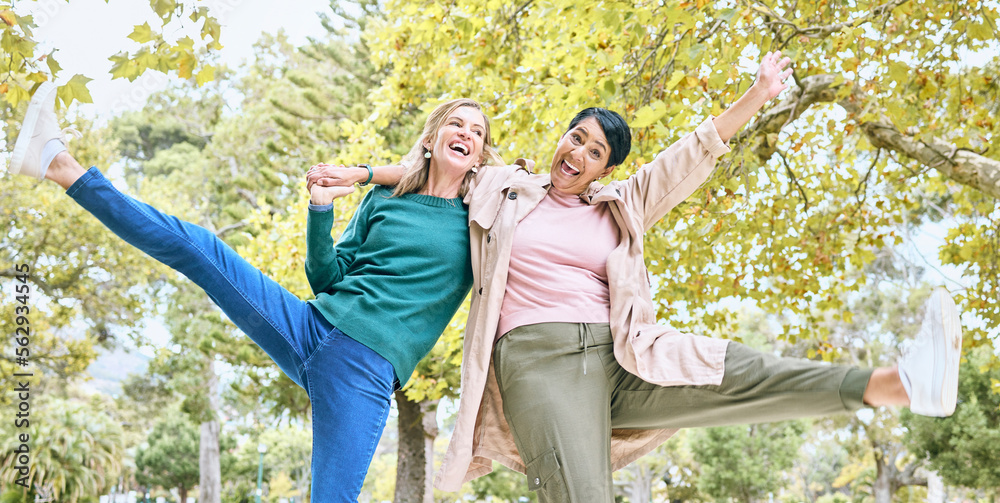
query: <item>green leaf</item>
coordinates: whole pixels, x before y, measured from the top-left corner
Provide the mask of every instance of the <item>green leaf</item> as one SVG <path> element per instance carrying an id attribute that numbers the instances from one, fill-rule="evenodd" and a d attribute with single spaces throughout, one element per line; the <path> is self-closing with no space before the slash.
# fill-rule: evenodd
<path id="1" fill-rule="evenodd" d="M 45 57 L 45 61 L 50 71 L 51 76 L 55 77 L 62 68 L 53 56 L 51 52 L 50 54 Z"/>
<path id="2" fill-rule="evenodd" d="M 138 69 L 136 62 L 132 61 L 126 53 L 119 53 L 108 58 L 113 63 L 111 71 L 112 79 L 126 78 L 130 81 L 134 81 L 141 73 Z"/>
<path id="3" fill-rule="evenodd" d="M 894 81 L 902 83 L 906 83 L 910 81 L 910 68 L 906 65 L 895 62 L 889 62 L 888 67 L 889 74 Z"/>
<path id="4" fill-rule="evenodd" d="M 701 43 L 696 43 L 691 46 L 688 50 L 688 57 L 692 62 L 696 63 L 700 62 L 705 51 L 705 45 Z"/>
<path id="5" fill-rule="evenodd" d="M 206 17 L 201 31 L 201 38 L 204 39 L 209 36 L 217 43 L 221 34 L 221 24 L 213 17 Z"/>
<path id="6" fill-rule="evenodd" d="M 971 23 L 968 28 L 967 33 L 973 40 L 988 41 L 993 40 L 997 38 L 992 28 L 985 23 Z"/>

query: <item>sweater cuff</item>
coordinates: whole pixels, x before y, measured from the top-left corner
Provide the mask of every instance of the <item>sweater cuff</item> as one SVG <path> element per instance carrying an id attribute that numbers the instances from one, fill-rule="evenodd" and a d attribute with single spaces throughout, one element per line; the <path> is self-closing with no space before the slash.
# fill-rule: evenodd
<path id="1" fill-rule="evenodd" d="M 318 205 L 309 203 L 308 207 L 309 211 L 320 212 L 329 212 L 333 210 L 333 203 L 322 205 Z"/>

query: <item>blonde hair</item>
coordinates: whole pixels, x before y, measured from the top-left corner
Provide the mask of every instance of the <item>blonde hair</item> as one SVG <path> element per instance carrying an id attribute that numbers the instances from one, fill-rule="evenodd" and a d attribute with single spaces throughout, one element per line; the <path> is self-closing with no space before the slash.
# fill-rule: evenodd
<path id="1" fill-rule="evenodd" d="M 393 196 L 419 192 L 425 187 L 428 181 L 430 162 L 424 155 L 428 150 L 424 147 L 424 143 L 433 141 L 438 131 L 453 112 L 461 107 L 473 107 L 483 115 L 485 126 L 485 133 L 483 139 L 483 150 L 480 160 L 480 167 L 487 165 L 503 165 L 504 161 L 494 147 L 491 135 L 489 118 L 483 112 L 481 105 L 476 101 L 465 98 L 451 100 L 441 104 L 434 109 L 427 118 L 421 135 L 409 152 L 403 158 L 402 165 L 407 166 L 406 171 L 395 188 Z M 459 197 L 464 197 L 467 193 L 472 180 L 477 174 L 473 169 L 466 173 L 458 194 Z"/>

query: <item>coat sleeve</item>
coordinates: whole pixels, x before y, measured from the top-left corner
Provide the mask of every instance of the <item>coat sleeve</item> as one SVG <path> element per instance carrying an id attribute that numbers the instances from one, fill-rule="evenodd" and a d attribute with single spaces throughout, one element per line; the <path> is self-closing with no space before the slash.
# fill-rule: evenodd
<path id="1" fill-rule="evenodd" d="M 697 127 L 695 131 L 686 135 L 662 152 L 651 162 L 645 165 L 636 173 L 621 183 L 624 190 L 623 197 L 642 218 L 644 231 L 650 228 L 673 208 L 686 199 L 706 181 L 714 169 L 717 159 L 731 149 L 722 142 L 711 117 Z"/>

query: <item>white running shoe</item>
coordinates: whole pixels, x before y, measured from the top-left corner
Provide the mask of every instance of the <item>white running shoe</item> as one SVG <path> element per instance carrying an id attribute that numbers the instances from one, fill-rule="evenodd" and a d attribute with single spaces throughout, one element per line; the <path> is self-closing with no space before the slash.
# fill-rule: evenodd
<path id="1" fill-rule="evenodd" d="M 910 399 L 910 409 L 913 413 L 927 416 L 942 417 L 951 415 L 956 408 L 959 368 L 962 346 L 961 327 L 959 313 L 953 300 L 945 289 L 937 288 L 925 303 L 925 316 L 917 336 L 898 364 L 899 373 Z"/>
<path id="2" fill-rule="evenodd" d="M 38 88 L 33 95 L 22 124 L 21 129 L 14 148 L 8 170 L 13 174 L 21 174 L 39 179 L 43 179 L 48 166 L 55 154 L 51 152 L 48 160 L 43 161 L 43 152 L 47 143 L 51 140 L 59 140 L 65 147 L 66 141 L 64 133 L 58 126 L 58 122 L 54 110 L 57 86 L 51 82 L 44 82 Z"/>

